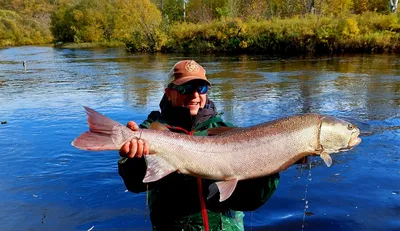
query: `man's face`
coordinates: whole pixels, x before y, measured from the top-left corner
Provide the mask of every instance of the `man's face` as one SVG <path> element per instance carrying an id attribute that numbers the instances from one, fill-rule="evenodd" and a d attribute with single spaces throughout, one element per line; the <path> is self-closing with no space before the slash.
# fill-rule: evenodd
<path id="1" fill-rule="evenodd" d="M 197 90 L 194 90 L 193 92 L 183 94 L 181 93 L 176 89 L 171 88 L 167 88 L 166 87 L 165 92 L 168 98 L 171 102 L 173 107 L 186 107 L 190 109 L 190 113 L 192 116 L 197 115 L 200 108 L 204 108 L 206 102 L 206 98 L 207 94 L 206 93 L 202 94 Z M 189 82 L 182 85 L 183 87 L 186 85 L 190 85 L 196 88 L 197 89 L 198 86 L 204 85 L 204 83 Z"/>

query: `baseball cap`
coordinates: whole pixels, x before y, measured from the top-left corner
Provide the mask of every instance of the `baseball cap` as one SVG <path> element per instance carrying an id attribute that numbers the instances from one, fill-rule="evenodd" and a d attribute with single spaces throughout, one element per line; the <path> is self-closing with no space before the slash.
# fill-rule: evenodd
<path id="1" fill-rule="evenodd" d="M 169 73 L 168 84 L 172 83 L 176 85 L 181 85 L 189 81 L 194 80 L 201 80 L 205 81 L 208 85 L 212 84 L 207 80 L 206 75 L 206 71 L 203 67 L 193 60 L 183 60 L 178 62 L 177 62 L 170 71 Z"/>

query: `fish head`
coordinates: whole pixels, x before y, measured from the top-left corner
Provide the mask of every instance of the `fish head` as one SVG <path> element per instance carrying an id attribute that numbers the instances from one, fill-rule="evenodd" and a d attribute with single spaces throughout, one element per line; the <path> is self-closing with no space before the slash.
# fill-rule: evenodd
<path id="1" fill-rule="evenodd" d="M 351 149 L 361 143 L 361 138 L 359 138 L 360 130 L 354 125 L 346 121 L 336 118 L 328 116 L 324 116 L 321 123 L 320 134 L 320 145 L 322 146 L 323 152 L 328 153 L 336 153 L 342 151 L 346 151 Z"/>

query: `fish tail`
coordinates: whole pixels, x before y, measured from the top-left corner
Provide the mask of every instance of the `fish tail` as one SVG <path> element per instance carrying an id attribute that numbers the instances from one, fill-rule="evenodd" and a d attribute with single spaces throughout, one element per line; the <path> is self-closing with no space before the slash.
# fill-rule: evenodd
<path id="1" fill-rule="evenodd" d="M 111 136 L 104 135 L 90 132 L 85 132 L 75 139 L 72 143 L 73 146 L 83 150 L 91 150 L 95 151 L 102 150 L 117 150 L 117 149 L 116 145 L 112 142 Z"/>
<path id="2" fill-rule="evenodd" d="M 132 131 L 128 128 L 117 122 L 99 113 L 94 110 L 87 107 L 84 107 L 87 113 L 88 118 L 87 120 L 89 127 L 89 131 L 82 134 L 73 141 L 72 145 L 80 149 L 87 150 L 119 150 L 123 144 L 132 138 Z"/>

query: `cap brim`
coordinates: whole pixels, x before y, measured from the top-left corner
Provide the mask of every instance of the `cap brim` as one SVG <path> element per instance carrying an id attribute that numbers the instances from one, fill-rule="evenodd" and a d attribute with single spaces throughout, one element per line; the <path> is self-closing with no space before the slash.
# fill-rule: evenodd
<path id="1" fill-rule="evenodd" d="M 181 85 L 187 82 L 194 80 L 201 80 L 205 82 L 210 86 L 211 86 L 211 84 L 207 79 L 196 76 L 186 76 L 188 77 L 180 78 L 177 80 L 176 80 L 172 82 L 176 85 Z"/>

